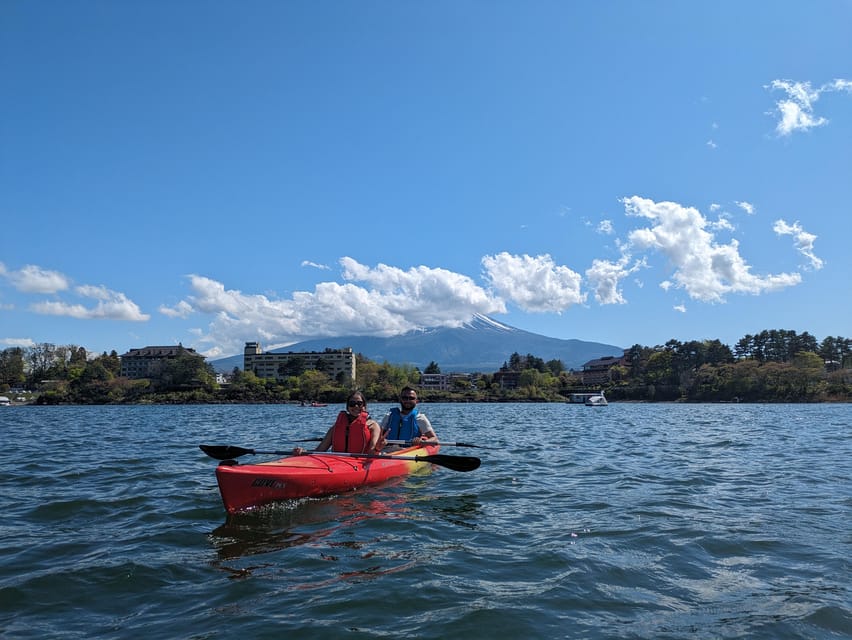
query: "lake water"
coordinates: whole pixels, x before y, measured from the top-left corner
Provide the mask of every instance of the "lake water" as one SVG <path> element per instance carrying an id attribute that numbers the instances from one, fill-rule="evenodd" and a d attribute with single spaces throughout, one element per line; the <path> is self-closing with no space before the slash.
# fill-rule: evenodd
<path id="1" fill-rule="evenodd" d="M 257 513 L 226 518 L 214 480 L 215 461 L 198 450 L 198 443 L 233 444 L 261 449 L 290 449 L 294 439 L 322 435 L 339 407 L 249 406 L 0 407 L 3 460 L 0 470 L 0 634 L 4 638 L 465 638 L 851 638 L 852 630 L 852 405 L 701 405 L 612 403 L 606 408 L 553 404 L 421 404 L 443 439 L 488 445 L 488 449 L 444 448 L 441 453 L 481 456 L 482 467 L 467 474 L 440 468 L 384 486 L 331 498 L 278 505 Z M 375 404 L 370 409 L 379 416 L 391 405 Z"/>

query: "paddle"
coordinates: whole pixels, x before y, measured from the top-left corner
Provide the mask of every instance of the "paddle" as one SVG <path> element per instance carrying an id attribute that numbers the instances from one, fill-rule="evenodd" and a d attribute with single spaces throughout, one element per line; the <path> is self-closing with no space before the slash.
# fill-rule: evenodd
<path id="1" fill-rule="evenodd" d="M 471 444 L 460 442 L 438 442 L 433 444 L 443 446 L 467 447 L 476 448 L 484 448 L 479 445 Z M 412 446 L 414 444 L 412 441 L 400 440 L 386 440 L 385 443 L 388 444 Z M 302 439 L 288 442 L 298 443 L 299 442 L 321 442 L 323 438 L 304 438 Z"/>
<path id="2" fill-rule="evenodd" d="M 431 443 L 433 444 L 443 446 L 467 447 L 476 448 L 484 448 L 479 445 L 471 444 L 460 442 L 444 442 L 442 441 L 437 443 Z M 414 444 L 412 441 L 398 440 L 386 440 L 385 443 L 388 444 L 404 445 L 411 446 Z"/>
<path id="3" fill-rule="evenodd" d="M 337 452 L 307 452 L 303 455 L 317 455 L 375 459 L 412 460 L 418 462 L 427 462 L 456 471 L 465 472 L 474 470 L 480 466 L 481 460 L 475 457 L 440 455 L 442 454 L 419 456 L 395 456 L 375 454 L 368 454 Z M 227 460 L 249 454 L 276 455 L 291 455 L 293 451 L 261 451 L 234 446 L 199 445 L 200 449 L 209 456 L 219 460 Z"/>

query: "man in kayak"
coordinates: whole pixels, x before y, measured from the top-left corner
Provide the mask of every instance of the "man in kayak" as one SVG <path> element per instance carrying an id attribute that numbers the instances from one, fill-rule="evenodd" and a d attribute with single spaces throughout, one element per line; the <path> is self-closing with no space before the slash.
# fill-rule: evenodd
<path id="1" fill-rule="evenodd" d="M 428 418 L 417 410 L 418 398 L 417 392 L 413 388 L 406 386 L 400 391 L 400 408 L 393 407 L 383 418 L 381 423 L 382 443 L 386 440 L 400 440 L 414 445 L 437 444 L 438 438 Z M 388 445 L 392 447 L 397 445 Z"/>
<path id="2" fill-rule="evenodd" d="M 382 433 L 378 423 L 368 415 L 366 401 L 361 391 L 355 391 L 348 396 L 345 410 L 340 412 L 334 424 L 327 432 L 315 451 L 326 451 L 331 447 L 334 452 L 360 453 L 375 453 L 381 450 L 380 442 Z M 294 455 L 301 455 L 307 452 L 299 446 L 294 449 Z"/>

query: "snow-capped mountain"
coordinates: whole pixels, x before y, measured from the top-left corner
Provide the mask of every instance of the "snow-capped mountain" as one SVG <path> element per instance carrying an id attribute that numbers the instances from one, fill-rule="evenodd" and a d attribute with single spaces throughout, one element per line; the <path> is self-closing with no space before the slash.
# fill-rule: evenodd
<path id="1" fill-rule="evenodd" d="M 438 364 L 442 372 L 495 372 L 516 352 L 523 356 L 530 354 L 544 360 L 559 359 L 567 369 L 577 369 L 590 360 L 607 356 L 621 356 L 623 347 L 574 339 L 556 339 L 536 334 L 505 325 L 485 316 L 478 315 L 459 328 L 435 328 L 411 331 L 405 334 L 386 338 L 365 336 L 350 336 L 314 339 L 300 342 L 273 351 L 322 351 L 327 348 L 335 349 L 349 347 L 374 362 L 387 362 L 397 365 L 410 364 L 423 370 L 432 360 Z M 229 372 L 235 367 L 242 368 L 243 358 L 242 354 L 210 362 L 217 371 Z"/>

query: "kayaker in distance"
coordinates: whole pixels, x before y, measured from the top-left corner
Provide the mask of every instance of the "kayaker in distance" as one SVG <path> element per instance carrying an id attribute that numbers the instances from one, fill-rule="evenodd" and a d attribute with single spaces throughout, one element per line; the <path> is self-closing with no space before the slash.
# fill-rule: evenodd
<path id="1" fill-rule="evenodd" d="M 331 447 L 334 452 L 360 453 L 374 453 L 381 450 L 380 441 L 383 441 L 381 428 L 377 422 L 368 415 L 366 401 L 361 391 L 355 391 L 348 396 L 345 410 L 340 412 L 334 424 L 327 431 L 322 441 L 314 451 L 326 451 Z M 297 446 L 294 450 L 294 455 L 301 455 L 307 451 Z"/>
<path id="2" fill-rule="evenodd" d="M 381 445 L 386 440 L 402 440 L 415 445 L 438 444 L 438 438 L 428 418 L 417 410 L 418 396 L 416 390 L 408 385 L 401 390 L 399 397 L 400 401 L 400 408 L 394 407 L 383 417 L 380 428 L 382 435 Z M 387 445 L 392 448 L 399 445 Z"/>

